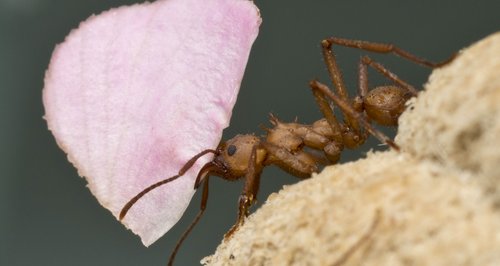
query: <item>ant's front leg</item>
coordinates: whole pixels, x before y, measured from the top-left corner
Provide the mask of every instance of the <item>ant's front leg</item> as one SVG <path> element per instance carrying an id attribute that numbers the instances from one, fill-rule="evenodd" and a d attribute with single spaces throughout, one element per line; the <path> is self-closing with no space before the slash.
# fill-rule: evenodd
<path id="1" fill-rule="evenodd" d="M 249 208 L 255 203 L 260 183 L 260 178 L 262 169 L 265 165 L 274 164 L 278 166 L 287 172 L 295 176 L 303 178 L 308 178 L 313 172 L 317 172 L 318 168 L 318 161 L 311 155 L 303 151 L 298 151 L 293 154 L 287 149 L 264 141 L 253 145 L 245 178 L 245 183 L 243 191 L 239 199 L 239 210 L 237 220 L 235 224 L 226 234 L 223 238 L 229 239 L 232 235 L 244 222 L 249 213 Z M 261 162 L 257 161 L 257 153 L 260 149 L 265 150 L 267 157 L 265 161 Z"/>
<path id="2" fill-rule="evenodd" d="M 239 209 L 236 223 L 232 227 L 225 235 L 224 238 L 225 240 L 229 239 L 232 235 L 240 226 L 244 224 L 244 219 L 248 216 L 251 205 L 256 202 L 256 198 L 258 191 L 260 183 L 260 178 L 263 166 L 262 163 L 257 163 L 257 149 L 261 148 L 259 144 L 255 144 L 252 148 L 250 159 L 249 159 L 247 171 L 245 175 L 245 183 L 242 194 L 239 199 Z"/>

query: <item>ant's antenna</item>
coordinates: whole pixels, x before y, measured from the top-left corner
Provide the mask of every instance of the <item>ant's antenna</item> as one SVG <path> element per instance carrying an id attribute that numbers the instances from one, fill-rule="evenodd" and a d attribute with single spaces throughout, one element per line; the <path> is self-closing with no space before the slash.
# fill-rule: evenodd
<path id="1" fill-rule="evenodd" d="M 156 188 L 175 180 L 186 173 L 194 164 L 199 158 L 208 153 L 212 153 L 216 154 L 217 152 L 211 149 L 206 149 L 193 157 L 179 170 L 178 174 L 153 184 L 142 191 L 134 197 L 128 202 L 125 205 L 122 209 L 119 215 L 120 222 L 125 216 L 129 210 L 138 200 L 151 191 Z"/>

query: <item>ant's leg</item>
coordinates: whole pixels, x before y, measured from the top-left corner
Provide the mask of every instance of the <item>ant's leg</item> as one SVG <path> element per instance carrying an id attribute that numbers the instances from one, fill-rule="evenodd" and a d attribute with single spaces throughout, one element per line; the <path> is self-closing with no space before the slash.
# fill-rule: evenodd
<path id="1" fill-rule="evenodd" d="M 315 99 L 323 115 L 330 126 L 332 130 L 333 136 L 333 140 L 338 143 L 343 143 L 343 140 L 341 132 L 341 127 L 333 112 L 333 108 L 328 102 L 323 95 L 320 90 L 313 89 L 312 91 Z"/>
<path id="2" fill-rule="evenodd" d="M 269 122 L 275 127 L 271 128 L 262 127 L 268 133 L 265 142 L 285 149 L 290 152 L 293 157 L 296 153 L 303 150 L 304 145 L 312 149 L 303 155 L 298 156 L 311 164 L 318 163 L 316 164 L 325 165 L 331 163 L 335 163 L 339 160 L 341 151 L 343 150 L 342 135 L 338 131 L 338 141 L 335 140 L 335 136 L 331 126 L 326 119 L 321 119 L 317 121 L 310 126 L 300 124 L 296 121 L 292 123 L 284 123 L 272 114 Z M 323 151 L 325 156 L 316 153 L 312 150 Z M 272 159 L 268 159 L 266 162 L 271 163 Z M 274 149 L 272 146 L 267 148 Z M 327 106 L 327 110 L 331 111 Z"/>
<path id="3" fill-rule="evenodd" d="M 335 261 L 336 262 L 331 265 L 338 266 L 344 264 L 355 251 L 360 248 L 361 245 L 369 241 L 380 221 L 381 217 L 381 212 L 380 210 L 376 210 L 373 221 L 369 229 L 345 252 L 343 254 L 340 258 Z"/>
<path id="4" fill-rule="evenodd" d="M 366 72 L 366 66 L 369 66 L 373 68 L 384 76 L 400 86 L 404 88 L 410 92 L 413 96 L 417 96 L 418 92 L 418 90 L 416 89 L 411 85 L 401 79 L 395 74 L 386 68 L 381 64 L 373 60 L 369 57 L 367 56 L 363 56 L 360 63 L 361 64 L 365 66 L 365 70 L 364 68 L 365 73 L 363 75 L 367 75 Z M 366 89 L 364 88 L 362 89 L 360 83 L 360 90 L 365 90 L 367 91 L 365 93 L 369 92 L 367 90 L 367 85 L 362 85 L 366 87 Z M 360 71 L 360 77 L 362 74 Z M 362 97 L 366 96 L 366 94 L 362 96 Z M 360 70 L 361 71 L 361 67 Z"/>
<path id="5" fill-rule="evenodd" d="M 364 113 L 364 104 L 363 102 L 369 90 L 368 85 L 368 74 L 367 65 L 362 63 L 361 60 L 358 66 L 358 95 L 356 95 L 353 99 L 352 106 L 355 111 L 363 115 L 363 117 L 369 122 L 367 123 L 371 123 L 370 119 L 362 113 Z M 362 133 L 365 139 L 366 137 L 367 139 L 367 132 L 365 129 Z"/>
<path id="6" fill-rule="evenodd" d="M 339 96 L 336 96 L 329 88 L 325 86 L 329 93 L 334 95 L 338 99 L 347 105 L 352 112 L 346 112 L 341 108 L 344 115 L 346 125 L 340 125 L 336 120 L 332 122 L 329 121 L 329 114 L 335 119 L 332 109 L 329 105 L 325 97 L 331 98 L 330 96 L 316 86 L 310 85 L 317 102 L 327 121 L 331 124 L 334 135 L 333 141 L 338 145 L 340 150 L 345 146 L 352 149 L 357 147 L 366 141 L 366 134 L 362 134 L 361 126 L 358 117 L 363 114 L 354 108 L 354 107 L 350 102 L 342 100 Z M 353 113 L 358 113 L 354 116 L 350 115 Z"/>
<path id="7" fill-rule="evenodd" d="M 362 115 L 361 113 L 357 112 L 347 103 L 342 100 L 337 96 L 333 93 L 331 91 L 327 86 L 315 80 L 310 82 L 311 88 L 321 91 L 325 95 L 335 102 L 335 104 L 341 108 L 342 112 L 352 117 L 361 123 L 366 129 L 369 132 L 383 143 L 387 144 L 394 149 L 399 151 L 399 147 L 388 137 L 383 133 L 374 128 Z"/>
<path id="8" fill-rule="evenodd" d="M 237 220 L 230 230 L 225 234 L 224 239 L 229 239 L 232 235 L 240 226 L 244 224 L 244 219 L 248 216 L 250 207 L 256 200 L 256 195 L 257 195 L 260 183 L 260 177 L 262 170 L 262 165 L 256 165 L 256 159 L 257 149 L 259 145 L 253 145 L 252 150 L 248 165 L 248 170 L 245 176 L 245 183 L 242 194 L 239 199 L 239 210 Z"/>
<path id="9" fill-rule="evenodd" d="M 353 104 L 349 98 L 347 90 L 343 80 L 341 72 L 339 68 L 334 54 L 331 48 L 331 43 L 329 43 L 327 39 L 321 42 L 322 46 L 322 52 L 327 69 L 337 94 L 338 94 L 340 99 L 349 104 Z M 348 127 L 353 129 L 356 134 L 360 135 L 361 133 L 359 122 L 353 117 L 347 115 L 344 118 L 346 123 Z M 354 109 L 359 109 L 358 107 Z"/>
<path id="10" fill-rule="evenodd" d="M 306 152 L 302 151 L 297 151 L 293 153 L 288 150 L 284 148 L 268 142 L 264 142 L 261 144 L 269 154 L 271 159 L 266 162 L 266 164 L 273 164 L 277 166 L 290 174 L 300 178 L 309 178 L 312 173 L 318 171 L 318 164 L 321 162 L 316 157 Z"/>
<path id="11" fill-rule="evenodd" d="M 192 230 L 199 221 L 203 214 L 205 210 L 207 205 L 208 197 L 209 185 L 208 187 L 209 179 L 209 175 L 204 178 L 203 184 L 203 188 L 201 204 L 200 209 L 197 215 L 193 221 L 183 234 L 176 244 L 176 245 L 169 258 L 168 265 L 168 266 L 172 266 L 176 255 L 179 249 L 183 242 L 187 237 Z"/>
<path id="12" fill-rule="evenodd" d="M 340 69 L 337 64 L 337 61 L 333 52 L 331 48 L 331 44 L 326 40 L 321 41 L 322 48 L 322 52 L 325 63 L 329 74 L 337 93 L 342 100 L 347 101 L 349 99 L 347 90 L 344 83 Z"/>
<path id="13" fill-rule="evenodd" d="M 365 50 L 370 52 L 383 53 L 392 53 L 397 55 L 408 60 L 424 66 L 433 68 L 440 67 L 452 61 L 456 57 L 456 53 L 449 58 L 441 62 L 432 62 L 422 58 L 416 56 L 392 44 L 380 43 L 363 41 L 332 37 L 322 41 L 324 47 L 325 45 L 330 48 L 334 44 L 354 48 Z"/>
<path id="14" fill-rule="evenodd" d="M 361 101 L 365 98 L 368 93 L 369 90 L 368 85 L 368 74 L 367 65 L 362 61 L 364 60 L 360 60 L 358 67 L 358 94 L 359 97 L 354 98 L 357 99 L 360 97 Z"/>

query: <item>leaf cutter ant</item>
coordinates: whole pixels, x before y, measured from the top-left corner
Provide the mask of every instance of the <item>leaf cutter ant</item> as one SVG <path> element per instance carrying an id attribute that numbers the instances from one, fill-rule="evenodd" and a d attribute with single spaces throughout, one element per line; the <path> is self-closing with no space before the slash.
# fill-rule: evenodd
<path id="1" fill-rule="evenodd" d="M 452 61 L 455 55 L 444 61 L 436 63 L 420 58 L 391 44 L 370 42 L 332 37 L 321 41 L 323 57 L 335 90 L 335 93 L 326 85 L 314 79 L 309 84 L 315 99 L 324 117 L 309 125 L 294 123 L 284 123 L 271 114 L 270 121 L 272 128 L 265 128 L 266 134 L 262 138 L 252 134 L 238 135 L 220 144 L 215 150 L 207 149 L 194 156 L 179 170 L 178 174 L 150 186 L 131 199 L 122 209 L 119 218 L 123 219 L 129 210 L 139 199 L 152 190 L 168 183 L 180 177 L 193 166 L 197 159 L 209 153 L 214 155 L 213 160 L 204 165 L 198 174 L 193 189 L 203 186 L 201 205 L 197 215 L 178 241 L 170 256 L 168 265 L 172 265 L 180 246 L 200 219 L 207 207 L 209 176 L 217 176 L 230 181 L 245 179 L 243 191 L 239 199 L 237 221 L 223 238 L 228 239 L 243 224 L 251 206 L 255 203 L 263 168 L 269 165 L 275 165 L 292 175 L 301 178 L 307 178 L 322 165 L 337 163 L 344 148 L 354 149 L 364 143 L 370 134 L 397 151 L 399 148 L 390 138 L 372 126 L 371 122 L 386 126 L 397 126 L 399 117 L 404 110 L 406 101 L 419 93 L 416 89 L 379 63 L 364 55 L 358 65 L 359 88 L 356 97 L 350 99 L 332 48 L 335 45 L 349 47 L 377 53 L 393 54 L 425 67 L 435 68 L 440 67 Z M 368 67 L 373 68 L 394 84 L 368 89 Z M 335 117 L 331 103 L 339 107 L 344 117 L 342 122 Z M 323 153 L 320 157 L 314 151 Z"/>

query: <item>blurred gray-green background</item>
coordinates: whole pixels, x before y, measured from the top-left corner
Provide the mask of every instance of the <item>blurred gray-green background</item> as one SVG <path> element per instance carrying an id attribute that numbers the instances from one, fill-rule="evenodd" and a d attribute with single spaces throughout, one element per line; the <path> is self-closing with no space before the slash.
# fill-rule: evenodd
<path id="1" fill-rule="evenodd" d="M 191 221 L 199 207 L 199 192 L 194 198 L 191 205 L 181 221 L 161 239 L 149 248 L 143 247 L 138 238 L 118 223 L 107 210 L 101 208 L 55 142 L 42 118 L 44 113 L 41 98 L 43 76 L 55 44 L 61 42 L 69 31 L 90 15 L 112 7 L 137 2 L 128 0 L 0 0 L 0 265 L 163 265 L 181 233 Z M 308 1 L 256 0 L 263 18 L 260 34 L 253 48 L 230 126 L 225 132 L 226 138 L 238 133 L 262 132 L 258 126 L 267 123 L 268 113 L 272 112 L 282 119 L 289 121 L 297 116 L 301 122 L 309 123 L 319 118 L 320 114 L 306 83 L 313 77 L 328 82 L 318 43 L 323 37 L 334 36 L 393 43 L 418 55 L 437 61 L 499 29 L 500 23 L 500 1 L 395 1 L 312 0 Z M 207 213 L 179 251 L 176 265 L 195 265 L 206 255 L 211 254 L 235 220 L 238 196 L 241 191 L 242 182 L 230 183 L 213 177 Z M 409 82 L 418 86 L 424 83 L 430 71 L 392 56 L 374 56 L 377 59 Z M 284 185 L 294 183 L 298 180 L 272 167 L 264 170 L 259 198 L 261 202 Z M 338 47 L 337 54 L 348 85 L 353 93 L 357 84 L 356 78 L 357 62 L 362 52 Z M 359 149 L 345 152 L 342 161 L 349 161 L 364 156 L 369 149 L 385 149 L 372 140 Z M 372 84 L 384 83 L 383 79 L 375 78 L 376 74 L 370 73 Z M 394 129 L 388 129 L 389 134 L 394 134 Z"/>

